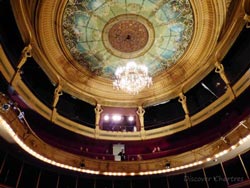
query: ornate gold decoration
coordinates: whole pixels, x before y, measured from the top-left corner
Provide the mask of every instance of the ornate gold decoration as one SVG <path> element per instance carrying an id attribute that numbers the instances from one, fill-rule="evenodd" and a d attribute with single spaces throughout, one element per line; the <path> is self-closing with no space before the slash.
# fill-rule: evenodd
<path id="1" fill-rule="evenodd" d="M 142 106 L 138 106 L 138 108 L 136 112 L 139 118 L 140 125 L 141 129 L 144 129 L 144 117 L 145 111 Z"/>
<path id="2" fill-rule="evenodd" d="M 219 74 L 221 78 L 225 83 L 227 87 L 233 95 L 233 98 L 236 98 L 236 96 L 230 84 L 230 82 L 226 75 L 226 73 L 225 73 L 223 64 L 221 64 L 218 60 L 215 64 L 215 72 Z"/>
<path id="3" fill-rule="evenodd" d="M 245 14 L 244 19 L 247 23 L 246 24 L 246 28 L 248 28 L 249 30 L 250 26 L 250 15 Z"/>
<path id="4" fill-rule="evenodd" d="M 129 53 L 137 51 L 143 48 L 144 48 L 148 41 L 148 32 L 145 26 L 141 23 L 136 20 L 123 20 L 114 24 L 110 29 L 108 34 L 108 38 L 110 43 L 113 48 L 121 52 Z"/>
<path id="5" fill-rule="evenodd" d="M 186 100 L 186 96 L 181 92 L 179 95 L 178 103 L 179 101 L 182 105 L 182 107 L 185 113 L 185 119 L 188 126 L 188 127 L 192 126 L 192 124 L 189 114 L 189 112 Z"/>
<path id="6" fill-rule="evenodd" d="M 98 126 L 99 126 L 100 118 L 101 114 L 103 111 L 103 110 L 100 104 L 97 104 L 95 108 L 95 116 L 96 114 L 95 125 Z"/>
<path id="7" fill-rule="evenodd" d="M 26 58 L 32 57 L 32 51 L 31 53 L 32 48 L 31 44 L 30 44 L 26 46 L 22 51 L 21 57 L 18 64 L 17 68 L 20 69 L 26 61 L 28 59 Z"/>
<path id="8" fill-rule="evenodd" d="M 102 33 L 103 43 L 104 45 L 111 54 L 121 58 L 128 59 L 135 58 L 140 56 L 144 54 L 150 49 L 154 42 L 154 30 L 152 24 L 148 20 L 141 16 L 137 15 L 129 14 L 120 15 L 109 20 L 105 26 Z"/>
<path id="9" fill-rule="evenodd" d="M 28 45 L 25 47 L 24 48 L 22 51 L 21 56 L 19 62 L 17 66 L 17 69 L 10 83 L 12 86 L 13 81 L 14 83 L 18 75 L 20 76 L 21 72 L 21 68 L 27 60 L 27 58 L 32 57 L 32 52 L 31 54 L 32 47 L 30 43 L 29 45 Z"/>
<path id="10" fill-rule="evenodd" d="M 63 96 L 62 88 L 60 84 L 59 83 L 57 87 L 54 91 L 54 98 L 52 106 L 53 108 L 56 107 L 57 104 L 59 100 L 59 98 L 62 94 Z"/>
<path id="11" fill-rule="evenodd" d="M 189 112 L 186 101 L 186 96 L 182 93 L 180 93 L 179 96 L 178 103 L 179 101 L 182 105 L 184 111 L 186 115 L 189 115 Z"/>

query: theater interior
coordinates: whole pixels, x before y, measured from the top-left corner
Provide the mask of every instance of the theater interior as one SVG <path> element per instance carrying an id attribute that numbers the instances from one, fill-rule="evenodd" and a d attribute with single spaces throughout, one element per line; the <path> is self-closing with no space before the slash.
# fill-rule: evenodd
<path id="1" fill-rule="evenodd" d="M 250 0 L 78 0 L 0 0 L 0 188 L 160 188 L 250 188 L 250 6 Z"/>

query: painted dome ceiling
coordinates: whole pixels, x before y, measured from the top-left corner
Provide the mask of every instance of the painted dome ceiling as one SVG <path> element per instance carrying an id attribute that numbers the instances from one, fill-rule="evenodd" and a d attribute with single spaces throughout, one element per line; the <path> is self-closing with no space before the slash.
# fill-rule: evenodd
<path id="1" fill-rule="evenodd" d="M 227 10 L 224 1 L 218 2 L 214 0 L 202 2 L 191 0 L 138 0 L 134 1 L 128 0 L 111 1 L 101 0 L 91 0 L 87 1 L 79 0 L 56 0 L 52 2 L 48 0 L 44 0 L 39 6 L 34 17 L 34 22 L 29 26 L 20 26 L 25 40 L 28 44 L 30 40 L 29 32 L 26 28 L 31 27 L 31 34 L 37 39 L 33 43 L 34 58 L 39 60 L 42 68 L 54 85 L 59 85 L 63 92 L 92 105 L 99 104 L 106 106 L 125 107 L 150 106 L 164 102 L 178 97 L 181 92 L 185 93 L 193 87 L 214 69 L 214 58 L 219 48 L 218 39 L 223 29 Z M 145 88 L 136 95 L 131 95 L 119 90 L 114 89 L 113 82 L 115 72 L 118 67 L 123 66 L 131 61 L 147 67 L 154 83 L 149 88 Z M 31 10 L 37 5 L 31 4 Z"/>
<path id="2" fill-rule="evenodd" d="M 182 56 L 189 44 L 193 33 L 193 26 L 194 20 L 191 6 L 189 1 L 184 0 L 180 1 L 170 0 L 159 1 L 155 0 L 141 0 L 131 1 L 123 0 L 119 1 L 91 0 L 85 1 L 81 0 L 75 1 L 69 0 L 66 6 L 63 15 L 63 27 L 62 32 L 67 48 L 74 59 L 82 66 L 98 76 L 112 78 L 117 67 L 125 64 L 129 61 L 133 61 L 139 64 L 145 65 L 149 68 L 151 76 L 156 75 L 160 72 L 169 68 Z"/>

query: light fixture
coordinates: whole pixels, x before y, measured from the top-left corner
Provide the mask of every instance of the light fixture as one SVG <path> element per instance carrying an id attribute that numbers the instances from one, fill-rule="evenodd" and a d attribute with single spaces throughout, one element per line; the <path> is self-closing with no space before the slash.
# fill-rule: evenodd
<path id="1" fill-rule="evenodd" d="M 121 115 L 117 114 L 115 114 L 112 116 L 112 120 L 116 122 L 121 121 L 122 118 Z"/>
<path id="2" fill-rule="evenodd" d="M 134 117 L 133 116 L 129 116 L 128 119 L 128 121 L 133 122 L 134 121 Z"/>
<path id="3" fill-rule="evenodd" d="M 125 65 L 127 66 L 118 67 L 116 70 L 115 75 L 115 79 L 113 83 L 114 88 L 118 89 L 119 90 L 120 89 L 129 94 L 133 94 L 133 95 L 137 94 L 146 87 L 150 87 L 148 86 L 152 85 L 152 79 L 148 74 L 148 69 L 146 66 L 142 65 L 138 65 L 134 62 L 130 62 Z"/>
<path id="4" fill-rule="evenodd" d="M 108 121 L 110 117 L 108 117 L 110 116 L 106 114 L 104 117 L 104 120 L 107 121 Z"/>

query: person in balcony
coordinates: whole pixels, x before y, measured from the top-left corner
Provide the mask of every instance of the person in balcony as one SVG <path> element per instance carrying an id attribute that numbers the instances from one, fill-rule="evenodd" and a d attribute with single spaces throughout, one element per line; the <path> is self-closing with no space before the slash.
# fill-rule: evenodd
<path id="1" fill-rule="evenodd" d="M 118 154 L 118 156 L 122 157 L 121 158 L 121 161 L 124 161 L 125 159 L 125 153 L 123 148 Z"/>

